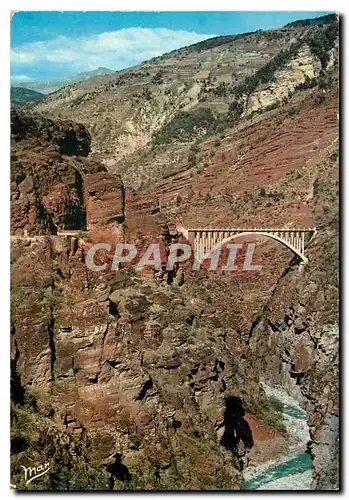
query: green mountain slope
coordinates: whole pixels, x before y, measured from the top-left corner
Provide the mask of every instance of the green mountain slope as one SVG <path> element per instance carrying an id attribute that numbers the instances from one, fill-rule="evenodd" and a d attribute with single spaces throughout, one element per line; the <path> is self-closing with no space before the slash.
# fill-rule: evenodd
<path id="1" fill-rule="evenodd" d="M 45 97 L 45 95 L 39 92 L 21 87 L 11 87 L 11 104 L 22 106 L 29 102 L 35 102 L 39 101 Z"/>

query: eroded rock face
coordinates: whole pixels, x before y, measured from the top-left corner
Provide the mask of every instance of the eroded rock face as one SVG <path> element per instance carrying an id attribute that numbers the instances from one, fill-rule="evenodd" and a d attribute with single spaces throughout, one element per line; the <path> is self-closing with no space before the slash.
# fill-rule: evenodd
<path id="1" fill-rule="evenodd" d="M 91 137 L 84 125 L 74 123 L 70 121 L 51 120 L 38 115 L 28 115 L 17 109 L 11 109 L 11 135 L 15 141 L 32 140 L 35 138 L 39 143 L 52 144 L 56 146 L 59 153 L 67 155 L 71 155 L 88 156 L 90 149 Z"/>
<path id="2" fill-rule="evenodd" d="M 298 84 L 303 84 L 307 79 L 311 80 L 318 76 L 321 65 L 312 54 L 308 45 L 303 45 L 299 50 L 297 56 L 290 61 L 284 69 L 275 72 L 274 82 L 269 84 L 266 88 L 259 88 L 249 96 L 245 106 L 244 116 L 263 108 L 276 104 L 288 99 L 295 90 Z"/>
<path id="3" fill-rule="evenodd" d="M 286 388 L 307 409 L 309 417 L 308 421 L 311 439 L 310 447 L 314 460 L 314 489 L 339 489 L 339 471 L 338 455 L 339 445 L 339 394 L 338 390 L 339 368 L 338 278 L 336 268 L 338 261 L 338 237 L 336 225 L 327 225 L 308 251 L 311 264 L 303 273 L 294 268 L 281 279 L 266 310 L 265 316 L 252 332 L 250 343 L 251 349 L 259 355 L 259 369 L 269 382 Z"/>
<path id="4" fill-rule="evenodd" d="M 94 226 L 105 225 L 111 225 L 115 223 L 119 224 L 125 221 L 125 193 L 123 184 L 120 176 L 116 174 L 111 174 L 104 172 L 85 176 L 85 184 L 86 208 L 89 215 L 88 222 L 89 229 L 93 229 Z"/>
<path id="5" fill-rule="evenodd" d="M 92 443 L 91 460 L 101 468 L 113 465 L 115 455 L 122 457 L 122 463 L 139 486 L 148 489 L 161 487 L 179 489 L 237 489 L 242 487 L 241 460 L 246 451 L 241 441 L 238 453 L 218 444 L 224 430 L 225 396 L 233 394 L 248 393 L 255 401 L 264 396 L 255 376 L 242 384 L 245 371 L 249 369 L 249 359 L 239 364 L 231 353 L 232 347 L 240 342 L 237 332 L 223 328 L 215 318 L 205 317 L 202 302 L 194 303 L 177 288 L 135 276 L 130 270 L 97 277 L 87 272 L 83 262 L 84 242 L 63 243 L 59 236 L 15 241 L 13 249 L 13 341 L 16 370 L 22 386 L 40 395 L 40 399 L 49 399 L 55 412 L 54 425 L 67 425 L 77 435 L 83 428 Z M 29 264 L 37 260 L 41 261 L 40 268 Z"/>
<path id="6" fill-rule="evenodd" d="M 70 122 L 55 122 L 36 115 L 31 116 L 15 110 L 12 112 L 11 169 L 11 233 L 18 235 L 25 233 L 32 235 L 55 234 L 61 230 L 86 230 L 88 217 L 91 225 L 99 224 L 106 225 L 114 221 L 118 227 L 124 216 L 124 194 L 122 182 L 119 176 L 105 173 L 106 168 L 96 161 L 80 157 L 88 154 L 90 147 L 90 135 L 84 127 Z"/>
<path id="7" fill-rule="evenodd" d="M 32 152 L 30 156 L 23 152 L 20 148 L 13 147 L 11 161 L 11 200 L 12 204 L 11 217 L 11 233 L 16 234 L 26 231 L 30 234 L 55 234 L 60 228 L 75 229 L 84 229 L 86 222 L 86 217 L 83 196 L 83 181 L 80 172 L 69 162 L 62 158 L 57 162 L 52 160 L 49 153 L 39 150 Z"/>

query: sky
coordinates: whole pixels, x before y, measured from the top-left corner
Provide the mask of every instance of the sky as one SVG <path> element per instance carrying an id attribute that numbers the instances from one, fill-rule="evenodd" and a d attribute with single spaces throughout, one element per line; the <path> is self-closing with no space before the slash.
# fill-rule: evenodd
<path id="1" fill-rule="evenodd" d="M 31 81 L 60 80 L 80 72 L 93 70 L 102 66 L 116 71 L 135 65 L 172 50 L 216 36 L 277 28 L 295 20 L 321 16 L 328 12 L 285 12 L 155 12 L 84 12 L 20 11 L 13 15 L 11 23 L 11 83 L 17 85 Z"/>

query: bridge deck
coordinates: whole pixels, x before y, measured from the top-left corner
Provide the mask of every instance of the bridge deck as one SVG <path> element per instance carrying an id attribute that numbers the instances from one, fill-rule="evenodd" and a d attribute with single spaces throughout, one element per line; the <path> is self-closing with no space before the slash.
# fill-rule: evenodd
<path id="1" fill-rule="evenodd" d="M 261 228 L 188 228 L 187 231 L 192 232 L 265 232 L 263 233 L 270 232 L 315 232 L 316 228 L 292 228 L 288 229 L 284 228 L 280 229 L 281 228 L 267 228 L 269 229 Z"/>
<path id="2" fill-rule="evenodd" d="M 305 248 L 308 244 L 307 240 L 317 234 L 315 228 L 211 228 L 191 228 L 177 227 L 177 231 L 181 233 L 190 241 L 194 248 L 194 250 L 204 248 L 204 253 L 212 251 L 233 239 L 245 235 L 253 233 L 267 236 L 285 245 L 302 259 L 305 263 L 308 261 L 304 253 Z"/>
<path id="3" fill-rule="evenodd" d="M 296 231 L 315 231 L 315 228 L 311 227 L 303 228 L 292 228 L 288 229 L 284 228 L 281 229 L 277 228 L 267 228 L 269 229 L 253 227 L 254 228 L 232 228 L 230 227 L 226 228 L 222 227 L 213 228 L 200 227 L 198 228 L 184 228 L 188 231 L 261 231 L 264 233 L 272 232 L 277 231 L 285 232 Z"/>

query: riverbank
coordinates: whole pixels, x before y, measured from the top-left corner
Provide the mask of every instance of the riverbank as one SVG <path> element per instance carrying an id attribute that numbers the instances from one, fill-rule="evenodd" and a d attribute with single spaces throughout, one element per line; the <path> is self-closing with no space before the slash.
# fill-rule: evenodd
<path id="1" fill-rule="evenodd" d="M 301 407 L 297 401 L 290 396 L 282 388 L 274 388 L 264 385 L 264 389 L 268 398 L 275 398 L 282 406 L 282 414 L 286 430 L 289 443 L 289 447 L 286 455 L 276 460 L 272 460 L 260 465 L 247 467 L 244 474 L 245 478 L 245 482 L 244 489 L 251 490 L 311 490 L 313 471 L 312 459 L 307 449 L 310 438 L 307 422 L 307 414 Z"/>

